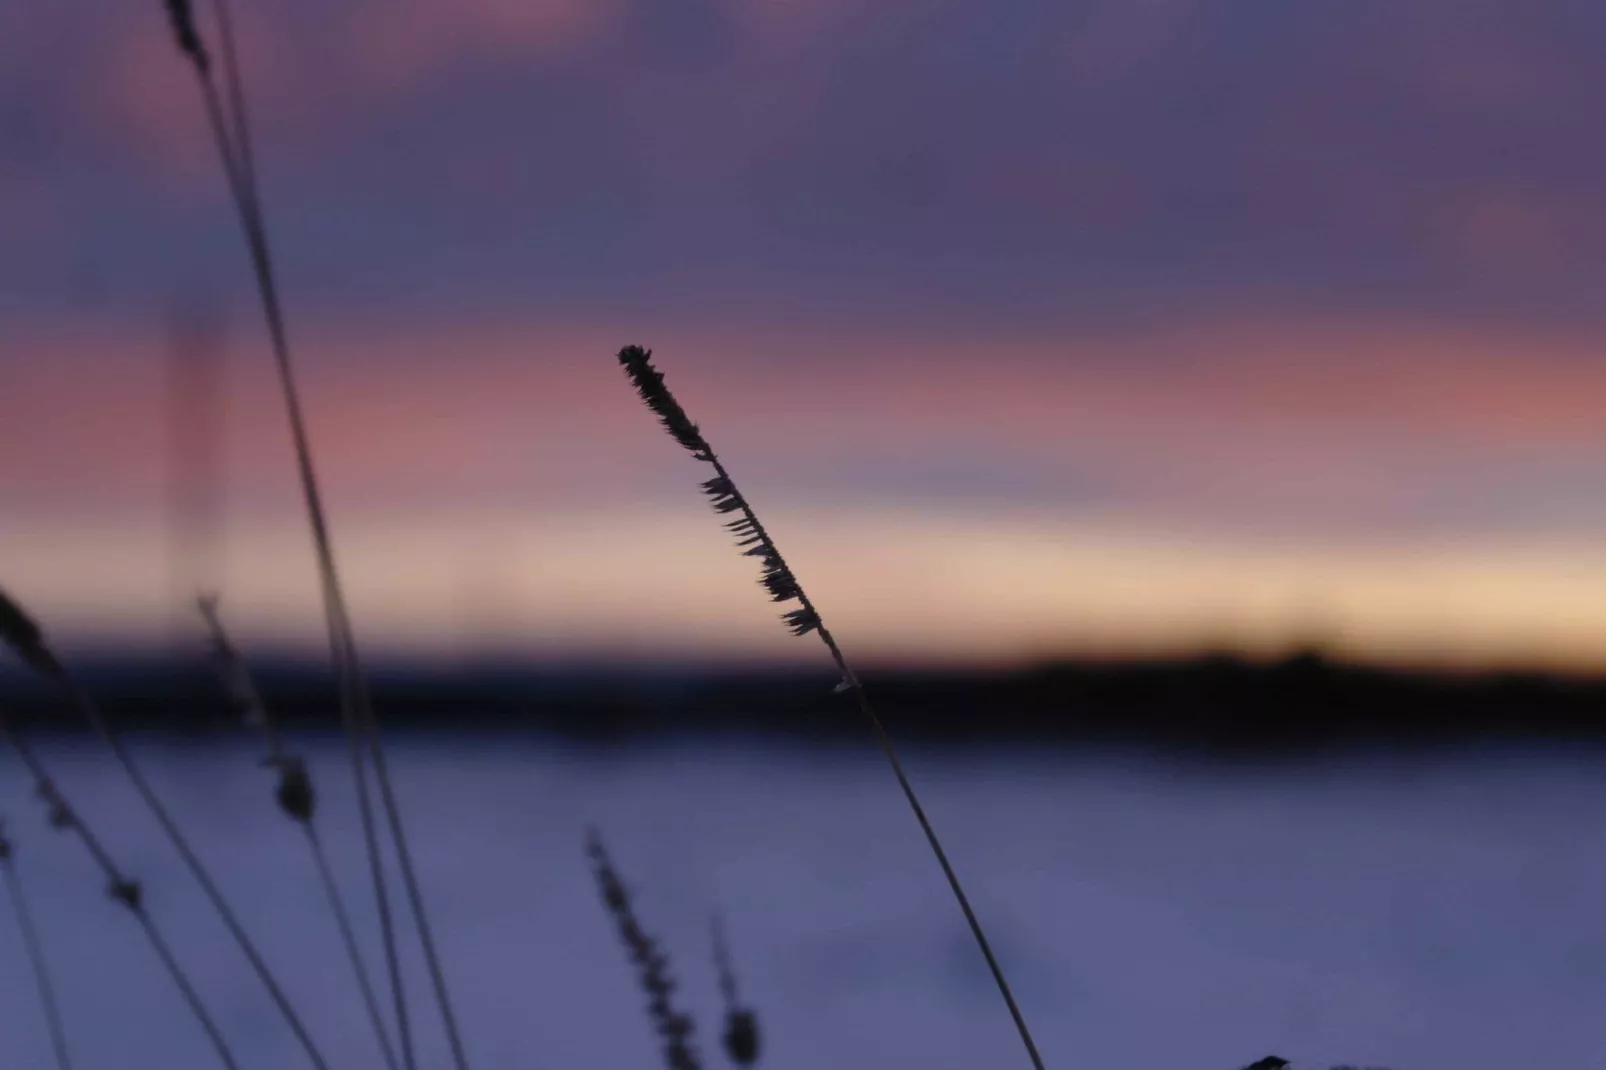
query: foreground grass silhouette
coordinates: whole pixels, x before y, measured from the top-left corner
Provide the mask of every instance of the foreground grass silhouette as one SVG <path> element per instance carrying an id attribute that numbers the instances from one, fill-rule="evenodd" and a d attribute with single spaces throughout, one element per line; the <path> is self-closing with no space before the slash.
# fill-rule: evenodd
<path id="1" fill-rule="evenodd" d="M 718 515 L 736 514 L 726 525 L 744 556 L 756 557 L 761 567 L 760 583 L 774 603 L 797 602 L 799 607 L 785 612 L 781 617 L 794 636 L 817 634 L 826 647 L 842 678 L 836 691 L 852 693 L 860 711 L 870 725 L 894 775 L 982 955 L 1034 1070 L 1045 1070 L 1045 1064 L 1012 989 L 955 870 L 906 773 L 894 743 L 838 643 L 771 536 L 708 441 L 665 384 L 663 375 L 651 362 L 651 351 L 632 345 L 620 349 L 616 358 L 640 397 L 668 433 L 697 460 L 711 466 L 715 475 L 700 485 Z"/>
<path id="2" fill-rule="evenodd" d="M 410 901 L 454 1062 L 463 1069 L 466 1059 L 386 772 L 385 760 L 336 570 L 281 316 L 225 4 L 215 8 L 222 34 L 222 92 L 212 78 L 211 58 L 186 0 L 166 0 L 178 49 L 194 65 L 226 178 L 238 210 L 258 283 L 292 435 L 317 556 L 335 667 L 340 677 L 343 718 L 347 725 L 368 853 L 373 860 L 379 855 L 361 755 L 366 744 L 407 897 Z M 718 513 L 738 515 L 727 525 L 745 552 L 761 564 L 761 583 L 774 601 L 800 603 L 782 618 L 796 635 L 818 634 L 843 675 L 839 691 L 851 692 L 870 722 L 990 969 L 1032 1063 L 1041 1070 L 1043 1062 L 999 965 L 881 724 L 835 640 L 762 524 L 714 452 L 668 391 L 647 350 L 628 346 L 617 355 L 638 392 L 675 439 L 716 473 L 702 487 Z M 700 1070 L 692 1016 L 674 1008 L 668 958 L 640 925 L 599 836 L 592 836 L 588 846 L 605 906 L 613 916 L 647 993 L 649 1017 L 663 1041 L 662 1052 L 671 1070 Z M 27 613 L 0 594 L 0 637 L 24 663 L 61 687 L 117 756 L 253 961 L 257 958 L 223 900 L 85 690 L 78 688 Z M 50 780 L 23 738 L 11 735 L 0 717 L 0 730 L 35 777 L 39 796 L 50 808 L 52 825 L 76 833 L 105 871 L 110 893 L 140 923 L 203 1027 L 214 1038 L 220 1062 L 233 1070 L 234 1058 L 187 976 L 174 960 L 144 907 L 139 883 L 123 874 Z M 727 1005 L 723 1050 L 738 1068 L 757 1065 L 760 1045 L 756 1015 L 737 1001 L 734 975 L 717 922 L 714 932 L 715 959 Z M 63 1070 L 68 1060 L 49 979 L 16 878 L 10 842 L 0 838 L 0 855 L 9 894 L 34 962 L 40 994 Z M 277 799 L 286 814 L 311 831 L 315 795 L 303 769 L 271 739 L 272 758 L 282 777 Z M 414 1064 L 406 1003 L 396 968 L 391 968 L 400 1060 L 410 1069 Z M 316 1067 L 325 1065 L 264 968 L 259 971 Z M 375 876 L 377 911 L 383 922 L 387 959 L 396 959 L 384 880 Z M 364 992 L 387 1063 L 395 1061 L 372 994 Z M 1288 1070 L 1289 1062 L 1271 1055 L 1244 1070 Z M 211 618 L 220 655 L 230 654 L 216 618 Z M 332 908 L 341 916 L 338 896 L 330 895 Z M 356 977 L 367 988 L 355 953 Z"/>

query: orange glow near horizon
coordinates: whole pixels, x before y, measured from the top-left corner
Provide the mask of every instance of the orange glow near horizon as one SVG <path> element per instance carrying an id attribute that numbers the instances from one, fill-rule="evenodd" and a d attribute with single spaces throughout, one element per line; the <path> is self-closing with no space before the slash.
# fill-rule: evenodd
<path id="1" fill-rule="evenodd" d="M 1587 518 L 1553 522 L 1544 511 L 1575 500 L 1595 450 L 1606 465 L 1606 374 L 1585 338 L 1403 328 L 1225 322 L 1140 334 L 947 343 L 842 334 L 828 348 L 835 355 L 875 351 L 877 362 L 815 378 L 799 360 L 743 361 L 744 333 L 645 328 L 673 385 L 730 463 L 848 648 L 863 660 L 1003 663 L 1069 654 L 1123 655 L 1223 648 L 1265 657 L 1314 640 L 1350 657 L 1447 665 L 1520 664 L 1572 670 L 1606 668 L 1606 556 Z M 333 326 L 303 331 L 310 413 L 357 617 L 372 645 L 426 655 L 477 649 L 715 657 L 807 658 L 816 652 L 789 638 L 694 490 L 701 471 L 656 430 L 608 356 L 621 333 L 607 328 L 418 330 L 401 337 Z M 0 534 L 5 583 L 61 632 L 143 640 L 181 611 L 163 517 L 161 346 L 69 332 L 27 340 L 43 355 L 36 370 L 3 385 L 0 415 L 14 449 L 0 465 L 0 485 L 18 505 Z M 279 409 L 265 367 L 233 358 L 225 605 L 237 629 L 256 640 L 317 650 L 320 616 Z M 1503 464 L 1519 489 L 1554 462 L 1580 466 L 1574 480 L 1507 508 L 1487 473 Z M 961 488 L 922 473 L 931 460 L 981 458 L 991 465 Z M 1416 509 L 1473 508 L 1475 521 L 1421 524 Z M 1115 490 L 1088 495 L 1064 470 L 1110 477 Z M 1018 469 L 1036 470 L 1041 483 L 1009 489 Z M 789 345 L 828 347 L 805 333 Z"/>
<path id="2" fill-rule="evenodd" d="M 1000 516 L 983 523 L 914 513 L 778 511 L 770 516 L 783 548 L 851 654 L 870 662 L 1005 664 L 1081 655 L 1120 657 L 1217 650 L 1272 658 L 1306 644 L 1362 660 L 1472 668 L 1493 665 L 1584 671 L 1606 670 L 1606 551 L 1589 543 L 1552 540 L 1344 547 L 1312 542 L 1194 539 L 1128 530 L 1087 530 L 1030 516 Z M 813 643 L 788 637 L 744 560 L 730 550 L 715 522 L 689 507 L 550 516 L 406 516 L 349 524 L 336 533 L 361 634 L 372 648 L 431 657 L 488 651 L 586 655 L 806 660 L 819 654 Z M 13 592 L 63 637 L 122 635 L 142 646 L 187 612 L 171 581 L 160 528 L 41 527 L 0 537 Z M 305 532 L 288 522 L 233 533 L 221 586 L 231 625 L 249 642 L 318 653 L 320 613 Z"/>
<path id="3" fill-rule="evenodd" d="M 648 345 L 856 658 L 981 662 L 1221 648 L 1268 656 L 1306 642 L 1385 661 L 1606 668 L 1606 156 L 1598 136 L 1606 66 L 1568 5 L 1294 5 L 1250 13 L 1200 3 L 1017 4 L 1003 21 L 991 7 L 862 0 L 745 0 L 656 10 L 610 0 L 339 0 L 253 6 L 237 25 L 265 212 L 321 477 L 364 637 L 419 656 L 476 648 L 695 657 L 814 657 L 787 636 L 695 490 L 704 473 L 653 426 L 610 358 L 623 343 Z M 0 579 L 62 634 L 134 644 L 168 632 L 185 585 L 218 584 L 242 637 L 317 650 L 321 628 L 293 461 L 248 262 L 194 79 L 173 48 L 158 5 L 47 5 L 11 26 L 0 137 Z M 162 308 L 180 300 L 221 324 L 217 457 L 192 444 L 184 465 Z M 224 519 L 226 572 L 205 576 L 196 531 Z"/>

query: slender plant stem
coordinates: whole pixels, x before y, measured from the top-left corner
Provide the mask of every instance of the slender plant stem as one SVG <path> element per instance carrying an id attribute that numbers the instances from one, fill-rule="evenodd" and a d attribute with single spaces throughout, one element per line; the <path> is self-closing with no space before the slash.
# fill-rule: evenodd
<path id="1" fill-rule="evenodd" d="M 802 587 L 798 585 L 797 596 L 802 606 L 818 623 L 815 628 L 842 676 L 843 684 L 854 693 L 859 709 L 869 722 L 907 802 L 914 814 L 958 904 L 1012 1018 L 1035 1070 L 1045 1070 L 1043 1061 L 1014 995 L 956 872 L 907 775 L 892 739 L 835 639 Z M 750 505 L 741 497 L 738 509 L 760 538 L 773 548 L 773 541 Z M 734 484 L 724 466 L 710 451 L 710 461 L 718 476 Z"/>
<path id="2" fill-rule="evenodd" d="M 378 830 L 363 743 L 364 739 L 353 693 L 353 679 L 350 673 L 341 671 L 339 684 L 346 727 L 348 758 L 356 785 L 360 820 L 367 847 L 366 851 L 375 900 L 397 1028 L 397 1036 L 404 1070 L 416 1070 L 417 1062 L 396 933 L 395 921 L 378 838 Z M 339 640 L 339 631 L 332 631 L 332 644 L 338 665 L 346 664 L 345 646 Z"/>
<path id="3" fill-rule="evenodd" d="M 309 821 L 302 824 L 309 847 L 319 872 L 321 882 L 336 920 L 346 952 L 362 994 L 366 1010 L 381 1048 L 385 1064 L 392 1070 L 398 1068 L 397 1058 L 384 1024 L 376 995 L 359 947 L 352 924 L 315 825 Z"/>
<path id="4" fill-rule="evenodd" d="M 216 596 L 198 597 L 197 606 L 210 634 L 214 663 L 231 702 L 244 720 L 258 728 L 269 753 L 265 764 L 277 770 L 280 777 L 277 799 L 280 809 L 301 828 L 327 898 L 388 1070 L 398 1070 L 398 1065 L 351 921 L 317 828 L 316 794 L 303 760 L 289 752 L 274 717 L 256 685 L 245 662 L 228 637 L 217 608 Z"/>
<path id="5" fill-rule="evenodd" d="M 818 632 L 843 678 L 837 690 L 854 690 L 860 710 L 870 722 L 883 751 L 985 959 L 1035 1070 L 1044 1070 L 1044 1064 L 1022 1014 L 981 925 L 905 771 L 891 739 L 834 638 L 775 543 L 705 437 L 665 384 L 663 375 L 651 364 L 651 352 L 635 345 L 619 350 L 618 360 L 642 399 L 657 416 L 664 429 L 697 460 L 710 464 L 717 475 L 701 485 L 717 514 L 740 513 L 739 518 L 725 525 L 736 537 L 744 555 L 758 558 L 762 565 L 761 584 L 775 602 L 799 601 L 801 607 L 781 615 L 795 636 Z"/>
<path id="6" fill-rule="evenodd" d="M 230 2 L 226 0 L 211 0 L 218 26 L 223 70 L 228 102 L 227 111 L 232 123 L 232 145 L 236 161 L 236 178 L 241 181 L 241 191 L 258 226 L 262 226 L 262 220 L 251 126 L 239 63 Z"/>
<path id="7" fill-rule="evenodd" d="M 406 838 L 404 834 L 398 806 L 386 768 L 386 760 L 375 721 L 370 714 L 367 720 L 369 745 L 377 782 L 390 826 L 406 893 L 410 903 L 456 1069 L 467 1070 L 468 1064 L 442 965 L 440 961 Z M 364 695 L 362 707 L 367 708 L 366 685 L 360 684 Z"/>
<path id="8" fill-rule="evenodd" d="M 312 461 L 309 440 L 291 367 L 286 334 L 278 301 L 256 179 L 248 113 L 239 70 L 229 5 L 223 0 L 214 0 L 231 108 L 224 107 L 207 67 L 197 62 L 195 66 L 214 139 L 245 234 L 272 344 L 281 388 L 291 428 L 302 489 L 313 532 L 332 660 L 337 672 L 341 708 L 356 796 L 405 1070 L 416 1070 L 416 1058 L 394 923 L 362 741 L 364 733 L 364 700 L 353 638 L 345 610 Z M 269 740 L 277 754 L 278 740 Z"/>
<path id="9" fill-rule="evenodd" d="M 1044 1064 L 1021 1010 L 976 914 L 948 857 L 908 778 L 890 736 L 846 662 L 829 631 L 822 626 L 820 633 L 845 679 L 851 681 L 860 710 L 870 721 L 884 753 L 962 912 L 1007 1007 L 1035 1070 L 1044 1070 Z"/>
<path id="10" fill-rule="evenodd" d="M 732 966 L 722 917 L 717 911 L 711 919 L 711 930 L 713 955 L 719 986 L 726 1012 L 722 1040 L 727 1056 L 734 1065 L 745 1068 L 756 1065 L 760 1051 L 760 1037 L 756 1012 L 741 1005 L 735 972 Z"/>
<path id="11" fill-rule="evenodd" d="M 202 1001 L 196 988 L 178 962 L 160 929 L 144 908 L 137 884 L 124 876 L 103 845 L 76 811 L 69 806 L 31 746 L 12 730 L 6 717 L 0 712 L 0 736 L 17 755 L 33 777 L 38 794 L 53 804 L 52 817 L 73 832 L 106 876 L 111 894 L 135 916 L 154 951 L 210 1041 L 225 1070 L 240 1070 L 224 1036 Z"/>
<path id="12" fill-rule="evenodd" d="M 76 709 L 111 751 L 139 795 L 181 857 L 266 989 L 313 1065 L 319 1070 L 329 1070 L 329 1066 L 303 1022 L 214 879 L 165 805 L 150 785 L 138 763 L 87 692 L 68 677 L 62 681 Z"/>
<path id="13" fill-rule="evenodd" d="M 230 137 L 224 111 L 212 80 L 203 70 L 201 83 L 216 141 L 246 235 L 264 307 L 293 438 L 303 493 L 312 528 L 333 662 L 336 668 L 343 720 L 380 926 L 404 1068 L 415 1070 L 417 1065 L 391 902 L 385 875 L 364 748 L 377 749 L 366 712 L 366 693 L 334 560 L 326 519 L 312 463 L 309 440 L 295 385 L 256 193 Z M 375 777 L 383 783 L 383 772 L 376 766 Z"/>
<path id="14" fill-rule="evenodd" d="M 298 471 L 314 540 L 333 651 L 342 680 L 341 693 L 349 735 L 357 729 L 365 736 L 404 883 L 456 1065 L 466 1070 L 467 1061 L 390 779 L 381 740 L 365 684 L 335 562 L 293 370 L 249 148 L 245 143 L 232 149 L 230 131 L 203 53 L 197 41 L 194 49 L 186 47 L 201 83 L 209 118 L 240 217 L 259 290 L 296 453 Z M 387 930 L 386 951 L 391 970 L 405 1065 L 413 1070 L 414 1064 L 398 960 L 390 925 L 382 922 Z M 226 44 L 231 94 L 242 102 L 233 119 L 235 134 L 244 143 L 250 138 L 232 43 Z M 370 854 L 377 885 L 383 878 L 376 850 Z M 227 39 L 233 36 L 226 12 L 219 18 Z M 390 908 L 379 891 L 381 919 L 388 918 Z"/>
<path id="15" fill-rule="evenodd" d="M 0 832 L 0 871 L 10 895 L 46 1022 L 58 1070 L 73 1070 L 65 1027 L 39 931 L 17 872 L 11 843 Z"/>
<path id="16" fill-rule="evenodd" d="M 732 1008 L 739 1004 L 736 977 L 730 964 L 729 953 L 724 931 L 723 919 L 716 913 L 711 917 L 710 930 L 712 941 L 713 955 L 720 992 L 727 1007 Z"/>
<path id="17" fill-rule="evenodd" d="M 170 947 L 150 916 L 141 907 L 135 910 L 136 917 L 154 950 L 165 966 L 185 1000 L 202 1025 L 222 1061 L 229 1070 L 240 1070 L 221 1031 L 206 1010 L 196 987 L 180 967 Z"/>

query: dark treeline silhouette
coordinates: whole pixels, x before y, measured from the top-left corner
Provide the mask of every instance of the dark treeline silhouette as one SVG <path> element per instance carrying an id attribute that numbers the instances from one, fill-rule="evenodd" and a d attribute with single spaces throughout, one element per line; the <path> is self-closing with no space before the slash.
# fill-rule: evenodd
<path id="1" fill-rule="evenodd" d="M 1124 662 L 1066 661 L 1013 670 L 935 669 L 867 670 L 861 676 L 901 738 L 938 742 L 1124 742 L 1232 749 L 1302 749 L 1344 744 L 1427 744 L 1506 740 L 1606 740 L 1606 680 L 1514 672 L 1463 674 L 1388 669 L 1333 661 L 1311 652 L 1269 664 L 1227 656 Z M 374 697 L 390 724 L 435 730 L 523 729 L 601 743 L 655 736 L 742 733 L 806 739 L 863 741 L 857 710 L 832 688 L 830 669 L 589 667 L 512 667 L 487 663 L 471 667 L 375 666 Z M 231 729 L 230 709 L 205 668 L 149 660 L 104 658 L 87 664 L 82 675 L 122 726 L 208 734 Z M 258 681 L 276 715 L 290 727 L 333 729 L 338 723 L 337 694 L 328 674 L 309 663 L 281 660 L 258 663 Z M 0 677 L 0 700 L 11 715 L 41 730 L 72 730 L 50 693 L 19 677 Z"/>

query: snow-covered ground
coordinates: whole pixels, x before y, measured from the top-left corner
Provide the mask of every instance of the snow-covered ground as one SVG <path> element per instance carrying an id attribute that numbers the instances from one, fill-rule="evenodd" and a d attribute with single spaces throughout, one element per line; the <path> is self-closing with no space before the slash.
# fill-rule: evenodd
<path id="1" fill-rule="evenodd" d="M 1051 1068 L 1233 1070 L 1268 1052 L 1321 1068 L 1343 1061 L 1413 1070 L 1483 1070 L 1600 1064 L 1606 1041 L 1606 753 L 1581 751 L 1461 752 L 1430 758 L 1360 758 L 1267 768 L 1199 764 L 1123 752 L 913 751 L 910 770 L 995 942 Z M 683 1003 L 698 1013 L 708 1066 L 724 1065 L 714 1040 L 718 1003 L 707 935 L 710 911 L 723 910 L 744 992 L 760 1011 L 768 1068 L 975 1070 L 1028 1065 L 983 965 L 878 751 L 680 743 L 602 753 L 517 737 L 414 737 L 393 741 L 392 761 L 473 1064 L 479 1070 L 640 1070 L 660 1064 L 632 977 L 581 852 L 584 826 L 596 823 L 637 894 L 641 918 L 671 953 Z M 269 804 L 271 780 L 250 746 L 133 740 L 158 788 L 190 830 L 338 1070 L 367 1070 L 380 1062 L 298 834 Z M 216 1059 L 133 925 L 74 840 L 48 829 L 14 758 L 0 755 L 0 801 L 56 974 L 79 1070 L 213 1068 Z M 87 744 L 43 747 L 64 788 L 144 890 L 249 1070 L 307 1066 L 269 1001 L 108 757 Z M 307 745 L 323 792 L 322 820 L 374 965 L 378 944 L 341 744 L 328 738 Z M 10 905 L 0 896 L 0 1067 L 23 1070 L 53 1066 Z M 427 1068 L 450 1065 L 416 952 L 409 973 Z"/>

